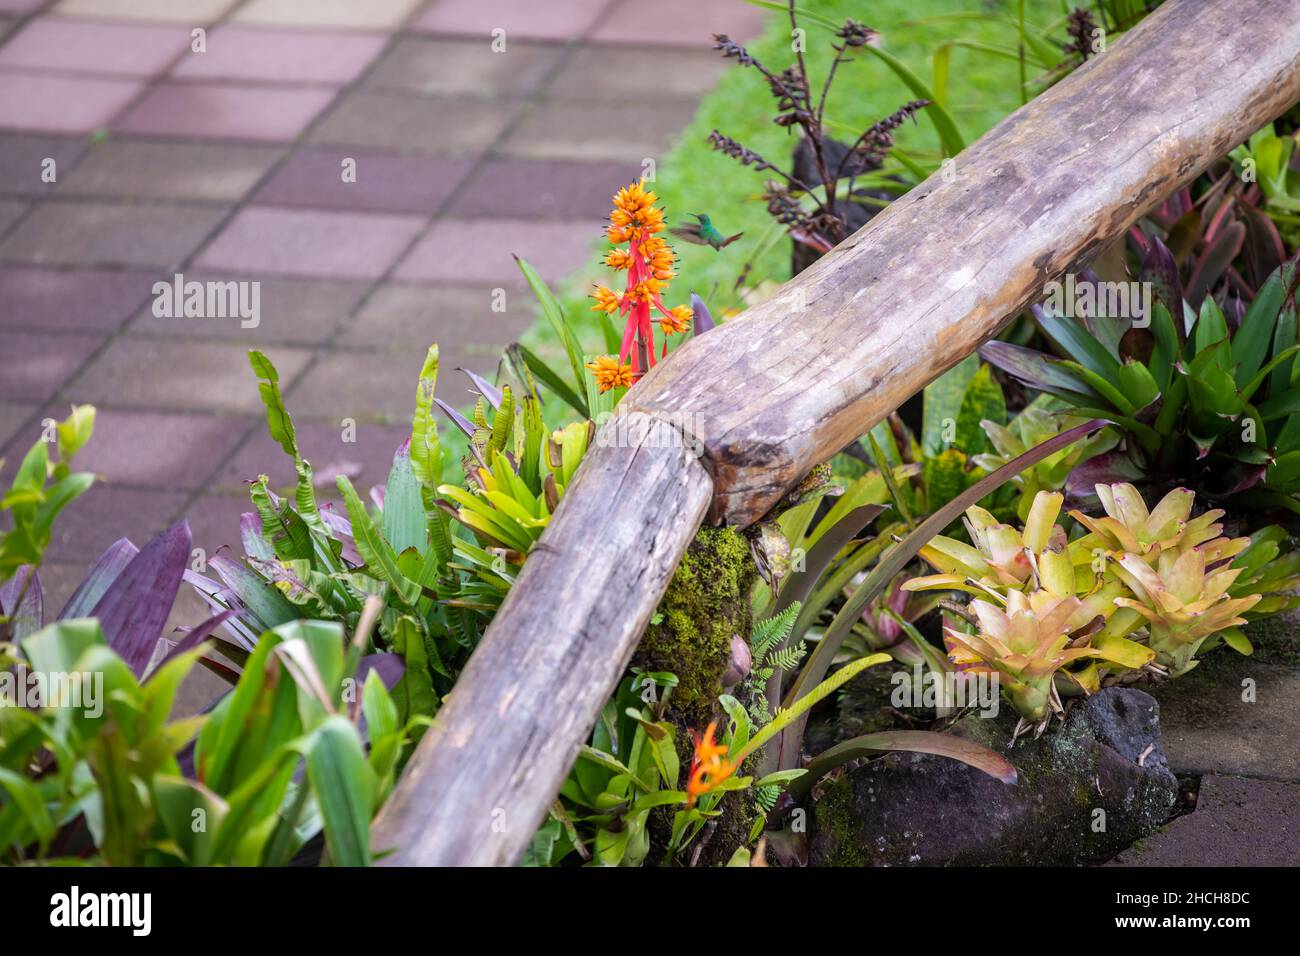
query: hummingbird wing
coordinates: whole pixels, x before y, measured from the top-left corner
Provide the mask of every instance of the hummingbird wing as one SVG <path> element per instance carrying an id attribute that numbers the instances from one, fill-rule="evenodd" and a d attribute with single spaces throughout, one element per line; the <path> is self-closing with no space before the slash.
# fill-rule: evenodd
<path id="1" fill-rule="evenodd" d="M 670 234 L 685 241 L 697 244 L 707 244 L 707 242 L 702 236 L 699 224 L 683 223 L 679 226 L 669 230 Z"/>

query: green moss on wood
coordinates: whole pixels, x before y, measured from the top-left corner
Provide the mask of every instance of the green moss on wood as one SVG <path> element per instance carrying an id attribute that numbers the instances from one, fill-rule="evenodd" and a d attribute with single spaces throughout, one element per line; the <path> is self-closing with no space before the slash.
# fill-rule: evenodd
<path id="1" fill-rule="evenodd" d="M 683 724 L 701 729 L 714 714 L 717 696 L 722 692 L 721 678 L 727 666 L 732 635 L 748 636 L 752 623 L 749 595 L 757 574 L 747 541 L 732 528 L 704 528 L 698 533 L 678 567 L 660 605 L 656 622 L 647 629 L 636 656 L 636 664 L 644 669 L 672 671 L 680 681 L 670 700 L 670 711 Z"/>

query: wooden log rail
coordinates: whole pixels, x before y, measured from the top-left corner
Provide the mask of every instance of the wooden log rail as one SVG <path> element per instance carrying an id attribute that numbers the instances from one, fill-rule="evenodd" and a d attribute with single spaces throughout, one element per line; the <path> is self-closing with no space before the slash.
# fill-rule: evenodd
<path id="1" fill-rule="evenodd" d="M 1300 2 L 1293 0 L 1172 0 L 1105 52 L 1005 120 L 952 162 L 786 286 L 782 294 L 681 348 L 630 392 L 621 409 L 639 428 L 604 427 L 543 537 L 375 824 L 374 847 L 398 865 L 498 865 L 514 863 L 529 844 L 702 519 L 744 526 L 763 515 L 797 480 L 972 351 L 1041 294 L 1045 283 L 1083 263 L 1165 197 L 1300 99 Z M 700 457 L 681 441 L 683 433 L 704 448 Z"/>

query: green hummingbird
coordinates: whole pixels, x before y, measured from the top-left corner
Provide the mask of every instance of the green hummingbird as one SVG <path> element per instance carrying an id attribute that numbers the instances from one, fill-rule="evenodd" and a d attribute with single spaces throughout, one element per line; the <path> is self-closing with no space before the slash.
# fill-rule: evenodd
<path id="1" fill-rule="evenodd" d="M 740 238 L 744 233 L 738 233 L 726 238 L 712 223 L 710 218 L 707 214 L 689 213 L 698 220 L 698 223 L 682 223 L 679 227 L 669 230 L 672 235 L 689 242 L 708 245 L 718 251 Z"/>

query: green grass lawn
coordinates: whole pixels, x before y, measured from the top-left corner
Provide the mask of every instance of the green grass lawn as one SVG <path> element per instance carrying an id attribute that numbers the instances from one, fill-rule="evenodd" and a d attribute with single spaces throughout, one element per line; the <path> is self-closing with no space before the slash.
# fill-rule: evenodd
<path id="1" fill-rule="evenodd" d="M 680 260 L 667 300 L 671 306 L 688 301 L 691 290 L 701 293 L 717 316 L 741 304 L 731 290 L 745 261 L 751 256 L 770 221 L 760 197 L 765 177 L 710 149 L 705 139 L 715 128 L 786 169 L 797 137 L 771 122 L 776 106 L 760 73 L 729 61 L 731 67 L 658 166 L 654 187 L 674 224 L 690 212 L 707 211 L 728 234 L 742 230 L 746 236 L 721 252 L 671 240 Z M 945 42 L 957 39 L 1014 48 L 1016 0 L 806 0 L 804 8 L 838 22 L 850 16 L 880 31 L 882 47 L 901 60 L 929 86 L 933 80 L 932 52 Z M 982 51 L 961 47 L 952 49 L 946 106 L 968 144 L 1020 105 L 1019 63 Z M 865 128 L 916 96 L 881 61 L 860 53 L 853 62 L 840 67 L 825 114 L 837 138 L 852 141 Z M 772 12 L 764 35 L 749 45 L 750 52 L 776 73 L 794 60 L 788 18 Z M 604 351 L 582 280 L 576 277 L 558 285 L 558 294 L 590 351 Z M 808 21 L 806 55 L 813 91 L 818 90 L 832 57 L 830 31 Z M 912 154 L 938 159 L 938 138 L 923 114 L 897 132 L 898 146 Z M 790 241 L 784 238 L 755 264 L 748 285 L 762 279 L 782 281 L 790 276 Z M 524 339 L 558 368 L 567 368 L 548 324 L 539 320 Z M 1056 24 L 1062 16 L 1061 0 L 1026 0 L 1026 21 L 1040 28 Z M 608 247 L 601 236 L 593 236 L 593 260 Z"/>

